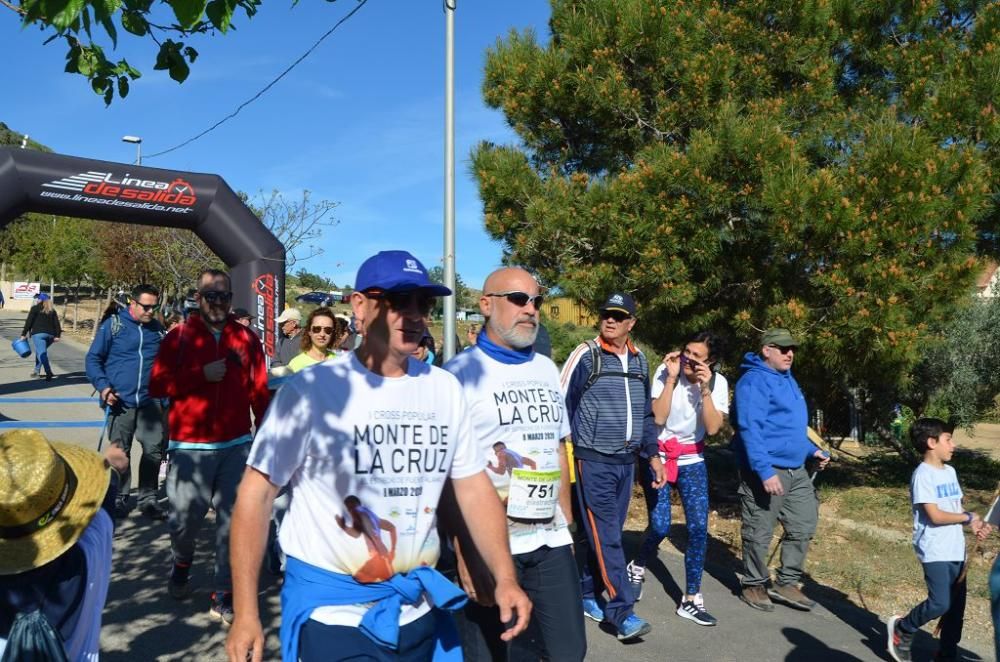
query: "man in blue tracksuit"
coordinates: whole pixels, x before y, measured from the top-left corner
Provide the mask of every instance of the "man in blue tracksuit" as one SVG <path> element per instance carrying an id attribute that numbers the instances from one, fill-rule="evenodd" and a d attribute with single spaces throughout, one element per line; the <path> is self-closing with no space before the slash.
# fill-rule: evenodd
<path id="1" fill-rule="evenodd" d="M 626 293 L 612 293 L 600 309 L 600 336 L 578 346 L 564 365 L 561 377 L 572 432 L 577 497 L 590 548 L 587 562 L 582 564 L 581 581 L 584 615 L 598 622 L 607 621 L 617 629 L 619 641 L 631 640 L 650 632 L 650 624 L 633 613 L 635 598 L 627 577 L 622 534 L 631 496 L 637 455 L 649 459 L 655 488 L 665 485 L 664 471 L 657 451 L 657 430 L 651 407 L 648 365 L 644 356 L 631 342 L 629 335 L 636 322 L 634 299 Z M 610 599 L 603 607 L 598 601 L 602 583 Z"/>
<path id="2" fill-rule="evenodd" d="M 161 520 L 166 518 L 166 512 L 157 505 L 156 497 L 159 469 L 164 450 L 164 435 L 161 402 L 149 396 L 148 387 L 150 373 L 164 333 L 162 325 L 153 317 L 159 307 L 159 291 L 148 284 L 133 288 L 128 306 L 102 323 L 86 356 L 86 372 L 88 379 L 99 393 L 102 406 L 108 408 L 108 442 L 123 449 L 126 456 L 130 455 L 133 437 L 138 439 L 142 448 L 138 480 L 139 484 L 138 503 L 141 512 L 152 519 Z M 131 470 L 127 468 L 122 473 L 116 512 L 117 517 L 127 516 Z"/>
<path id="3" fill-rule="evenodd" d="M 807 438 L 808 415 L 805 400 L 791 370 L 798 343 L 787 329 L 771 328 L 762 335 L 760 354 L 747 353 L 741 366 L 741 376 L 736 384 L 732 418 L 735 430 L 732 446 L 740 460 L 740 489 L 744 570 L 741 599 L 756 610 L 773 611 L 772 599 L 800 610 L 810 610 L 816 604 L 802 593 L 798 585 L 802 575 L 808 546 L 815 532 L 818 518 L 818 497 L 805 465 L 814 458 L 822 470 L 830 458 Z M 775 586 L 768 589 L 767 554 L 777 520 L 782 522 L 785 532 Z"/>

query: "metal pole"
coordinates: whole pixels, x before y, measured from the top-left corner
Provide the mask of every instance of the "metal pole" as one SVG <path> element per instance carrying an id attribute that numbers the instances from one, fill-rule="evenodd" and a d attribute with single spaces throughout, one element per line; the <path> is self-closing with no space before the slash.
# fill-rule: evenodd
<path id="1" fill-rule="evenodd" d="M 141 166 L 141 139 L 140 141 L 136 143 L 137 147 L 137 153 L 136 164 L 137 166 Z"/>
<path id="2" fill-rule="evenodd" d="M 444 322 L 443 357 L 446 362 L 455 354 L 456 298 L 455 241 L 455 182 L 454 99 L 454 16 L 457 0 L 444 0 L 444 10 L 446 19 L 445 88 L 445 168 L 444 199 L 444 284 L 452 290 L 453 295 L 445 298 L 443 304 Z"/>

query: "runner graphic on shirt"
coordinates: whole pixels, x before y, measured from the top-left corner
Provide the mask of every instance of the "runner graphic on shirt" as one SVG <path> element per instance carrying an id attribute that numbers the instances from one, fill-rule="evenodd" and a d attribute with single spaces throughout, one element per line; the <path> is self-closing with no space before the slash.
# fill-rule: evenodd
<path id="1" fill-rule="evenodd" d="M 363 583 L 381 582 L 390 578 L 394 573 L 393 564 L 397 542 L 397 531 L 394 524 L 377 516 L 373 511 L 363 506 L 358 496 L 350 495 L 343 501 L 352 519 L 351 526 L 347 525 L 344 518 L 339 515 L 335 516 L 335 520 L 345 533 L 354 538 L 364 537 L 369 553 L 369 560 L 353 575 L 356 580 Z M 392 549 L 387 549 L 381 537 L 383 528 L 389 532 Z"/>
<path id="2" fill-rule="evenodd" d="M 497 464 L 495 466 L 491 460 L 487 466 L 491 471 L 499 475 L 505 474 L 509 476 L 514 468 L 527 468 L 533 470 L 537 469 L 537 463 L 532 458 L 523 456 L 514 451 L 507 448 L 505 442 L 496 442 L 493 446 Z"/>

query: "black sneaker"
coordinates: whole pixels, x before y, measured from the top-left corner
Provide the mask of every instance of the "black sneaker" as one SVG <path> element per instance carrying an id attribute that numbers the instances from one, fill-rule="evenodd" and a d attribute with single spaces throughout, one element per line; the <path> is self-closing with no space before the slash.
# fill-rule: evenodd
<path id="1" fill-rule="evenodd" d="M 643 593 L 643 588 L 645 568 L 637 564 L 633 561 L 628 563 L 626 569 L 628 581 L 632 589 L 635 601 L 641 600 Z"/>
<path id="2" fill-rule="evenodd" d="M 116 521 L 120 521 L 127 518 L 131 509 L 127 498 L 120 498 L 116 500 L 114 508 L 113 516 Z"/>
<path id="3" fill-rule="evenodd" d="M 171 597 L 177 600 L 182 600 L 188 597 L 191 593 L 190 578 L 189 576 L 191 564 L 183 564 L 174 562 L 168 583 L 168 591 Z"/>
<path id="4" fill-rule="evenodd" d="M 162 508 L 156 502 L 151 502 L 144 505 L 140 508 L 140 512 L 145 516 L 153 520 L 158 521 L 166 520 L 168 516 L 167 510 Z"/>
<path id="5" fill-rule="evenodd" d="M 232 605 L 232 592 L 214 592 L 212 595 L 212 603 L 209 612 L 210 617 L 221 622 L 223 626 L 227 626 L 231 625 L 234 619 L 234 613 Z"/>
<path id="6" fill-rule="evenodd" d="M 900 621 L 904 618 L 898 615 L 894 615 L 889 620 L 887 624 L 887 650 L 891 658 L 897 662 L 910 662 L 911 658 L 911 645 L 914 634 L 905 632 L 900 626 Z"/>
<path id="7" fill-rule="evenodd" d="M 700 593 L 695 596 L 693 600 L 683 600 L 676 613 L 681 617 L 689 619 L 702 626 L 713 626 L 717 625 L 717 619 L 709 614 L 704 607 L 704 601 Z"/>

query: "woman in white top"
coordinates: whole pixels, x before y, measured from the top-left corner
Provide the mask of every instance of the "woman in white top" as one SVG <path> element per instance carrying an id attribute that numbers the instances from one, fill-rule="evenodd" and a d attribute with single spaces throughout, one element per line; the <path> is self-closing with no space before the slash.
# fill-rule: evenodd
<path id="1" fill-rule="evenodd" d="M 684 508 L 688 538 L 685 554 L 686 590 L 676 614 L 705 626 L 715 625 L 718 621 L 706 611 L 700 590 L 707 542 L 708 502 L 708 478 L 703 456 L 703 437 L 719 432 L 729 409 L 728 381 L 713 370 L 721 351 L 721 339 L 710 332 L 699 332 L 688 341 L 683 350 L 668 353 L 655 373 L 651 387 L 652 408 L 656 422 L 661 428 L 658 440 L 661 458 L 664 462 L 668 483 L 660 489 L 652 489 L 648 475 L 643 482 L 649 516 L 649 526 L 637 557 L 626 568 L 637 600 L 641 597 L 646 561 L 655 556 L 660 543 L 668 536 L 671 520 L 670 494 L 671 484 L 678 490 Z"/>

